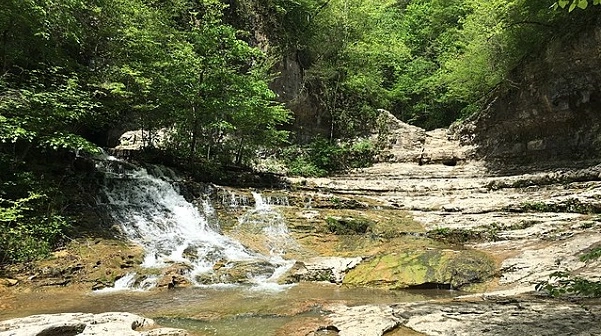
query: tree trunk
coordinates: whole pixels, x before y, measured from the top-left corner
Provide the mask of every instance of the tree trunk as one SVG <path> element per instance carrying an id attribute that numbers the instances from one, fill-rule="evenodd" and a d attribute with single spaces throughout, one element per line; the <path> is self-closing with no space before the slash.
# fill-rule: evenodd
<path id="1" fill-rule="evenodd" d="M 7 53 L 8 37 L 9 29 L 7 29 L 3 31 L 2 36 L 2 48 L 0 51 L 0 59 L 2 66 L 2 73 L 0 74 L 5 74 L 8 70 L 8 58 Z"/>
<path id="2" fill-rule="evenodd" d="M 241 138 L 239 142 L 237 151 L 236 155 L 235 162 L 236 165 L 240 165 L 242 160 L 243 144 L 243 138 Z"/>
<path id="3" fill-rule="evenodd" d="M 193 118 L 194 116 L 194 121 L 192 125 L 191 135 L 190 150 L 189 158 L 190 162 L 192 162 L 194 158 L 196 150 L 196 146 L 198 134 L 198 130 L 196 118 L 196 110 L 195 106 L 192 106 Z"/>

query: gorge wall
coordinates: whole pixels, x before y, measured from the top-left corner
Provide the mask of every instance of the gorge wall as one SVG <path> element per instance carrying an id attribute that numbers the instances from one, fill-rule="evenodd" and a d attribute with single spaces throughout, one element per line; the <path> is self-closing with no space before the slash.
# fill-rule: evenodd
<path id="1" fill-rule="evenodd" d="M 459 133 L 463 142 L 477 145 L 476 155 L 490 162 L 516 164 L 530 164 L 556 162 L 572 160 L 601 160 L 601 19 L 587 25 L 583 25 L 579 32 L 553 41 L 539 54 L 524 62 L 515 69 L 491 98 L 486 108 L 460 125 Z"/>

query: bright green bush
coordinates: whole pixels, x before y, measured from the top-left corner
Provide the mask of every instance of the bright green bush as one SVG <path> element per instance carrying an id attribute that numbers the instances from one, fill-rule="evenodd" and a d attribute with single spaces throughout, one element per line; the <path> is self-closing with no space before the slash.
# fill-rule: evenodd
<path id="1" fill-rule="evenodd" d="M 282 151 L 280 154 L 288 169 L 288 174 L 294 176 L 316 177 L 328 175 L 330 173 L 344 171 L 348 169 L 366 167 L 372 164 L 376 150 L 372 143 L 367 140 L 350 143 L 341 143 L 333 144 L 323 138 L 316 138 L 308 145 L 304 147 L 290 147 Z"/>

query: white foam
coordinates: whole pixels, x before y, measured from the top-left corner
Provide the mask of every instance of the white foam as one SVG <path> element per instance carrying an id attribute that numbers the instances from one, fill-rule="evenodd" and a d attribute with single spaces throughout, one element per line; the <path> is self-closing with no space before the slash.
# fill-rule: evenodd
<path id="1" fill-rule="evenodd" d="M 231 261 L 267 261 L 276 266 L 276 273 L 262 275 L 252 281 L 257 284 L 264 282 L 274 282 L 274 276 L 283 274 L 291 264 L 281 258 L 286 246 L 280 245 L 291 239 L 281 216 L 272 210 L 268 203 L 264 201 L 260 194 L 254 193 L 256 207 L 248 212 L 267 216 L 266 224 L 260 228 L 270 243 L 270 255 L 261 255 L 244 247 L 241 243 L 220 233 L 218 223 L 209 223 L 209 219 L 216 220 L 215 210 L 207 198 L 197 206 L 193 205 L 177 192 L 171 183 L 148 173 L 145 169 L 141 169 L 127 170 L 117 178 L 107 181 L 105 193 L 111 214 L 121 224 L 123 231 L 128 238 L 144 247 L 146 253 L 142 266 L 152 268 L 162 268 L 177 262 L 189 265 L 191 269 L 189 276 L 194 283 L 194 275 L 211 272 L 216 262 Z M 119 289 L 123 286 L 132 288 L 133 283 L 119 282 Z"/>

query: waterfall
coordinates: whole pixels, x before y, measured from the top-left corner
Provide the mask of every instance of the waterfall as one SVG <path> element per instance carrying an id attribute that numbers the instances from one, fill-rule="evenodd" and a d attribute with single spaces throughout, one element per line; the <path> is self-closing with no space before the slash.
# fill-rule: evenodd
<path id="1" fill-rule="evenodd" d="M 165 179 L 153 176 L 145 168 L 125 169 L 119 168 L 115 174 L 108 172 L 104 192 L 109 211 L 115 220 L 120 223 L 125 234 L 129 239 L 143 247 L 146 253 L 142 267 L 161 268 L 180 261 L 193 267 L 190 276 L 193 282 L 196 275 L 213 272 L 215 265 L 231 262 L 249 262 L 258 261 L 273 264 L 271 270 L 258 276 L 270 280 L 274 274 L 280 271 L 281 266 L 290 264 L 282 259 L 274 259 L 272 255 L 266 256 L 250 250 L 237 241 L 220 233 L 217 225 L 209 223 L 208 218 L 216 219 L 211 203 L 207 200 L 196 206 L 190 203 Z"/>
<path id="2" fill-rule="evenodd" d="M 238 230 L 249 232 L 259 235 L 265 239 L 265 243 L 271 256 L 276 257 L 282 257 L 287 250 L 292 247 L 296 247 L 296 243 L 290 235 L 289 231 L 284 219 L 272 206 L 273 203 L 280 205 L 287 204 L 287 198 L 285 202 L 282 198 L 265 197 L 257 192 L 251 192 L 255 202 L 254 209 L 247 211 L 244 215 L 239 218 Z"/>
<path id="3" fill-rule="evenodd" d="M 238 194 L 229 190 L 223 189 L 220 194 L 220 203 L 227 209 L 232 210 L 236 210 L 245 208 L 249 206 L 250 202 L 246 195 L 242 194 Z"/>
<path id="4" fill-rule="evenodd" d="M 287 251 L 298 248 L 297 244 L 291 236 L 284 219 L 272 206 L 272 204 L 281 205 L 287 204 L 287 199 L 282 198 L 264 197 L 260 193 L 252 191 L 252 194 L 255 204 L 254 208 L 249 210 L 239 218 L 239 222 L 237 226 L 237 230 L 255 235 L 257 240 L 261 240 L 268 252 L 272 262 L 281 265 L 274 270 L 272 275 L 263 275 L 255 276 L 253 280 L 263 288 L 272 288 L 275 282 L 281 276 L 296 262 L 293 260 L 285 260 L 284 255 Z"/>

